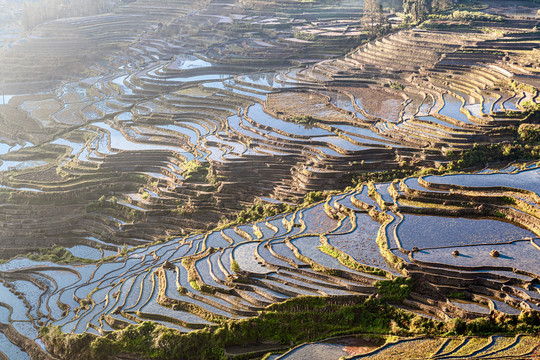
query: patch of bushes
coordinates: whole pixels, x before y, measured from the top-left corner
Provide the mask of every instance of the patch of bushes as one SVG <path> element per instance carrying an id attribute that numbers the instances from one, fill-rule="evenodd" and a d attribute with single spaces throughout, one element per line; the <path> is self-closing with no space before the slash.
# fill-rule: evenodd
<path id="1" fill-rule="evenodd" d="M 255 204 L 249 209 L 241 211 L 236 220 L 237 223 L 241 223 L 252 222 L 272 216 L 281 213 L 294 211 L 295 207 L 296 206 L 292 205 L 281 203 L 279 204 Z"/>
<path id="2" fill-rule="evenodd" d="M 222 229 L 231 226 L 253 222 L 273 216 L 279 214 L 296 211 L 297 207 L 296 205 L 284 203 L 275 204 L 271 204 L 255 203 L 249 208 L 245 209 L 236 214 L 236 219 L 231 221 L 226 220 L 222 220 L 219 225 L 217 229 Z"/>
<path id="3" fill-rule="evenodd" d="M 297 32 L 294 32 L 294 37 L 297 39 L 308 41 L 313 41 L 317 40 L 317 35 L 310 33 L 303 32 L 299 31 L 295 31 Z"/>
<path id="4" fill-rule="evenodd" d="M 534 124 L 523 124 L 518 128 L 518 132 L 519 138 L 523 143 L 530 144 L 536 144 L 540 143 L 540 125 Z"/>
<path id="5" fill-rule="evenodd" d="M 418 168 L 411 165 L 405 164 L 399 168 L 385 171 L 355 174 L 349 174 L 343 177 L 343 183 L 355 186 L 368 182 L 386 182 L 404 178 L 422 176 L 432 174 L 442 175 L 446 173 L 460 171 L 476 167 L 482 167 L 489 163 L 508 162 L 519 160 L 536 160 L 540 158 L 540 125 L 532 124 L 522 124 L 515 133 L 513 142 L 499 143 L 486 145 L 474 144 L 473 147 L 463 151 L 450 151 L 446 154 L 446 158 L 450 162 L 445 166 L 441 166 L 437 169 L 433 168 Z M 538 112 L 533 112 L 530 117 L 531 120 L 538 116 Z"/>
<path id="6" fill-rule="evenodd" d="M 393 280 L 386 280 L 378 281 L 376 285 L 378 289 L 378 293 L 383 300 L 392 302 L 396 302 L 401 303 L 406 298 L 410 295 L 412 283 L 412 278 L 398 277 Z"/>
<path id="7" fill-rule="evenodd" d="M 467 321 L 457 318 L 451 321 L 448 325 L 449 330 L 448 335 L 458 335 L 481 336 L 496 334 L 503 334 L 512 335 L 520 333 L 537 334 L 540 332 L 540 313 L 536 311 L 527 310 L 522 312 L 519 316 L 513 315 L 509 315 L 497 312 L 492 318 L 486 317 L 478 318 L 473 320 Z"/>
<path id="8" fill-rule="evenodd" d="M 465 293 L 461 292 L 453 292 L 455 293 L 450 293 L 448 296 L 451 298 L 460 299 L 464 299 L 466 298 Z"/>
<path id="9" fill-rule="evenodd" d="M 48 248 L 43 248 L 36 251 L 30 252 L 19 256 L 27 258 L 32 261 L 41 262 L 47 261 L 59 264 L 84 263 L 94 263 L 95 261 L 91 259 L 86 259 L 77 257 L 73 255 L 70 251 L 65 248 L 57 245 L 53 245 Z M 0 259 L 0 263 L 4 263 L 9 261 L 11 259 Z"/>
<path id="10" fill-rule="evenodd" d="M 317 203 L 326 199 L 328 195 L 328 193 L 323 191 L 314 191 L 307 193 L 304 197 L 304 202 L 302 202 L 306 205 Z"/>
<path id="11" fill-rule="evenodd" d="M 500 143 L 488 145 L 481 145 L 475 144 L 472 148 L 467 150 L 460 154 L 455 154 L 450 158 L 455 159 L 447 165 L 447 170 L 452 171 L 478 166 L 482 166 L 488 163 L 503 162 L 509 162 L 515 160 L 526 160 L 537 159 L 540 154 L 540 146 L 533 146 L 529 144 L 525 144 L 518 142 L 512 143 Z"/>
<path id="12" fill-rule="evenodd" d="M 387 275 L 385 271 L 376 268 L 363 265 L 355 261 L 353 258 L 346 254 L 338 251 L 330 245 L 321 245 L 317 247 L 321 252 L 325 253 L 337 259 L 340 263 L 349 268 L 355 270 L 362 272 L 379 276 L 383 276 L 383 277 Z"/>
<path id="13" fill-rule="evenodd" d="M 374 299 L 363 301 L 358 298 L 335 299 L 331 297 L 298 297 L 269 307 L 257 317 L 239 320 L 229 320 L 221 325 L 183 334 L 175 330 L 166 328 L 153 322 L 145 322 L 99 337 L 90 334 L 80 335 L 61 333 L 60 328 L 51 325 L 41 329 L 40 333 L 50 352 L 61 358 L 93 359 L 97 360 L 110 358 L 120 353 L 127 353 L 152 359 L 224 359 L 224 347 L 265 342 L 291 345 L 338 335 L 357 333 L 390 334 L 395 324 L 407 332 L 414 326 L 421 326 L 412 314 Z M 434 327 L 435 323 L 422 325 Z"/>
<path id="14" fill-rule="evenodd" d="M 456 10 L 449 14 L 433 14 L 429 15 L 429 19 L 447 20 L 466 21 L 481 21 L 496 22 L 500 22 L 504 21 L 504 17 L 496 15 L 486 13 L 479 11 Z"/>
<path id="15" fill-rule="evenodd" d="M 201 162 L 196 160 L 192 160 L 183 164 L 185 170 L 183 174 L 185 181 L 190 181 L 194 182 L 203 181 L 206 177 L 208 173 L 208 169 L 210 165 L 208 162 Z"/>
<path id="16" fill-rule="evenodd" d="M 378 335 L 391 335 L 408 336 L 421 334 L 430 336 L 453 335 L 479 335 L 504 334 L 513 335 L 519 333 L 534 334 L 540 332 L 540 313 L 532 311 L 524 311 L 520 316 L 515 316 L 497 313 L 491 318 L 487 317 L 466 321 L 458 318 L 446 323 L 421 317 L 387 304 L 384 299 L 379 300 L 371 298 L 364 301 L 357 297 L 318 297 L 304 296 L 291 299 L 279 304 L 271 305 L 256 317 L 238 320 L 229 320 L 215 327 L 209 327 L 188 333 L 182 333 L 148 321 L 99 337 L 88 333 L 79 335 L 62 333 L 60 326 L 49 325 L 40 329 L 40 334 L 50 353 L 58 357 L 67 359 L 94 360 L 109 359 L 121 354 L 152 359 L 202 359 L 225 359 L 225 348 L 229 346 L 241 346 L 260 343 L 278 343 L 291 346 L 304 342 L 313 341 L 335 336 L 359 333 Z M 379 287 L 383 293 L 401 298 L 409 284 L 409 280 L 399 280 L 380 282 Z"/>
<path id="17" fill-rule="evenodd" d="M 515 90 L 521 90 L 534 94 L 538 92 L 537 88 L 531 85 L 517 82 L 515 80 L 511 80 L 510 83 L 510 87 Z M 530 101 L 527 101 L 523 103 L 527 103 L 534 104 L 534 103 Z M 536 110 L 538 109 L 537 107 Z"/>
<path id="18" fill-rule="evenodd" d="M 303 116 L 299 116 L 289 117 L 288 120 L 293 122 L 301 124 L 305 124 L 309 125 L 313 124 L 317 122 L 317 119 L 310 115 L 301 115 Z"/>
<path id="19" fill-rule="evenodd" d="M 401 91 L 405 89 L 405 86 L 402 84 L 398 82 L 393 81 L 388 84 L 389 87 L 396 90 L 400 90 Z"/>

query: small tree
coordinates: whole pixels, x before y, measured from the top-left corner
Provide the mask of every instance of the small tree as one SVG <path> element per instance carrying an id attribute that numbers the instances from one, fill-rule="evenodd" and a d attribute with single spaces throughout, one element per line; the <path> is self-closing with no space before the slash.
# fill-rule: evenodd
<path id="1" fill-rule="evenodd" d="M 416 22 L 417 21 L 421 21 L 425 20 L 427 16 L 431 13 L 432 9 L 432 0 L 403 0 L 403 8 L 405 13 L 411 16 L 412 20 Z"/>
<path id="2" fill-rule="evenodd" d="M 432 0 L 432 10 L 435 11 L 441 11 L 449 9 L 452 5 L 452 0 Z"/>
<path id="3" fill-rule="evenodd" d="M 379 14 L 380 8 L 376 0 L 365 0 L 364 2 L 362 24 L 363 28 L 371 35 L 369 36 L 374 36 L 377 32 L 377 28 L 380 24 L 381 19 L 379 19 Z"/>
<path id="4" fill-rule="evenodd" d="M 241 269 L 237 261 L 233 259 L 231 263 L 231 269 L 234 273 L 238 273 L 242 270 Z"/>

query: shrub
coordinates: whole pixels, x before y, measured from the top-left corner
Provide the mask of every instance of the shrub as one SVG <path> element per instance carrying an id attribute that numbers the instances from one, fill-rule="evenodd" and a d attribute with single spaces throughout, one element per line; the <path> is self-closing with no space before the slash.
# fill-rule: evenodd
<path id="1" fill-rule="evenodd" d="M 378 289 L 378 292 L 382 299 L 386 301 L 397 302 L 401 302 L 410 295 L 412 280 L 413 279 L 409 278 L 399 277 L 393 280 L 389 280 L 377 281 L 376 285 Z"/>
<path id="2" fill-rule="evenodd" d="M 536 144 L 540 143 L 540 125 L 530 124 L 522 124 L 518 129 L 518 133 L 520 140 L 524 142 L 525 143 L 532 144 Z"/>
<path id="3" fill-rule="evenodd" d="M 294 37 L 301 40 L 311 41 L 315 41 L 317 38 L 318 37 L 314 34 L 299 31 L 295 31 L 297 32 L 294 32 Z"/>
<path id="4" fill-rule="evenodd" d="M 231 263 L 231 269 L 234 273 L 238 273 L 241 272 L 241 269 L 238 263 L 234 258 Z"/>
<path id="5" fill-rule="evenodd" d="M 313 116 L 309 115 L 304 115 L 302 116 L 296 116 L 287 118 L 290 120 L 288 121 L 290 121 L 301 124 L 313 124 L 317 121 Z"/>
<path id="6" fill-rule="evenodd" d="M 485 13 L 478 11 L 463 11 L 457 10 L 452 13 L 452 19 L 457 20 L 476 21 L 480 21 L 499 22 L 504 21 L 504 17 Z"/>
<path id="7" fill-rule="evenodd" d="M 397 90 L 404 90 L 405 88 L 405 86 L 404 85 L 397 82 L 390 82 L 389 85 L 390 88 Z"/>
<path id="8" fill-rule="evenodd" d="M 326 199 L 327 195 L 325 192 L 321 191 L 314 191 L 307 193 L 304 197 L 304 204 L 308 205 L 316 203 L 322 201 Z"/>

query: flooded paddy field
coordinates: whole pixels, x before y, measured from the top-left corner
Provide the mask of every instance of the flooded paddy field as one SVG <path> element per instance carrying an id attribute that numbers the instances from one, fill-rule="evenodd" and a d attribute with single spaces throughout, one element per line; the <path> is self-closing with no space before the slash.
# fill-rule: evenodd
<path id="1" fill-rule="evenodd" d="M 525 8 L 515 7 L 495 31 L 440 30 L 412 27 L 369 41 L 359 22 L 363 9 L 353 2 L 259 3 L 250 8 L 232 0 L 199 2 L 139 0 L 120 4 L 107 13 L 48 21 L 34 27 L 25 38 L 17 24 L 0 19 L 0 200 L 1 254 L 0 275 L 0 359 L 49 358 L 38 331 L 41 326 L 57 326 L 63 333 L 102 336 L 149 320 L 184 333 L 213 328 L 229 321 L 253 318 L 273 304 L 305 296 L 360 299 L 381 298 L 381 281 L 409 278 L 430 288 L 416 287 L 403 308 L 422 318 L 447 321 L 539 310 L 539 171 L 536 164 L 490 166 L 476 173 L 414 176 L 400 180 L 361 181 L 346 189 L 352 176 L 425 168 L 451 170 L 463 151 L 501 143 L 508 144 L 523 124 L 530 125 L 529 109 L 538 104 L 536 65 L 524 58 L 538 46 L 534 20 L 524 17 Z M 451 347 L 451 339 L 399 339 L 382 347 L 369 341 L 321 342 L 295 349 L 277 358 L 290 359 L 326 354 L 331 357 L 390 358 L 401 351 L 425 348 L 439 358 L 465 357 L 471 354 L 524 356 L 534 350 L 533 337 L 493 337 L 488 344 L 467 337 L 462 345 Z M 256 222 L 239 212 L 254 205 L 259 213 Z M 0 6 L 15 17 L 21 9 L 5 0 Z"/>
<path id="2" fill-rule="evenodd" d="M 284 215 L 273 216 L 258 222 L 197 235 L 189 235 L 119 253 L 86 245 L 69 248 L 70 252 L 80 258 L 99 263 L 59 265 L 48 262 L 32 262 L 17 258 L 2 265 L 2 276 L 6 285 L 2 288 L 3 322 L 13 324 L 23 336 L 33 340 L 37 338 L 37 328 L 44 324 L 58 326 L 64 332 L 77 334 L 90 333 L 101 336 L 111 331 L 147 320 L 152 320 L 181 332 L 189 332 L 230 319 L 241 319 L 252 316 L 270 304 L 303 295 L 322 296 L 368 296 L 377 292 L 376 281 L 402 275 L 404 271 L 429 277 L 433 286 L 441 286 L 439 296 L 447 296 L 452 306 L 444 316 L 484 316 L 495 311 L 514 315 L 524 307 L 536 310 L 540 303 L 540 293 L 533 280 L 538 276 L 538 227 L 525 216 L 514 207 L 497 204 L 498 195 L 491 195 L 494 214 L 504 212 L 508 218 L 503 221 L 499 215 L 482 214 L 483 219 L 458 217 L 438 212 L 426 198 L 417 199 L 415 208 L 398 204 L 400 197 L 415 197 L 390 191 L 389 199 L 384 199 L 379 192 L 395 185 L 374 186 L 375 192 L 362 195 L 366 186 L 338 195 L 330 196 L 324 201 Z M 322 343 L 297 349 L 282 356 L 293 358 L 307 352 L 352 355 L 339 346 Z M 483 285 L 467 288 L 468 300 L 454 300 L 451 295 L 463 290 L 462 286 L 445 283 L 438 272 Z M 406 309 L 441 319 L 434 299 L 424 299 L 421 312 L 410 306 Z M 387 347 L 408 346 L 404 341 L 368 353 L 371 358 L 390 351 Z M 381 210 L 393 201 L 392 211 L 398 218 L 396 225 L 391 231 L 391 215 Z M 507 300 L 501 301 L 501 291 L 496 282 L 486 282 L 493 278 L 513 284 L 501 290 Z M 460 189 L 453 189 L 448 195 L 460 198 Z M 395 243 L 403 256 L 395 256 Z M 522 350 L 532 352 L 530 343 Z M 519 178 L 519 172 L 508 175 Z M 478 349 L 489 349 L 487 343 Z M 417 221 L 428 222 L 419 227 Z M 469 226 L 466 221 L 478 223 Z"/>

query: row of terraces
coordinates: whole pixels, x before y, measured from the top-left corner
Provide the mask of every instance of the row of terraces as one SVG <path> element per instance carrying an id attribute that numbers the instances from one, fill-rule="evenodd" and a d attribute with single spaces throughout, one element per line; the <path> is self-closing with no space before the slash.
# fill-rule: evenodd
<path id="1" fill-rule="evenodd" d="M 270 217 L 255 223 L 184 237 L 175 237 L 168 241 L 135 248 L 125 253 L 119 253 L 99 262 L 85 265 L 61 265 L 18 258 L 0 266 L 0 276 L 4 294 L 0 305 L 6 326 L 15 328 L 19 335 L 0 328 L 12 343 L 21 335 L 30 340 L 38 339 L 37 327 L 46 324 L 59 325 L 64 332 L 102 334 L 150 319 L 182 332 L 188 332 L 234 319 L 249 317 L 273 303 L 304 295 L 362 299 L 377 292 L 376 282 L 406 274 L 414 280 L 414 290 L 401 306 L 419 316 L 439 319 L 493 317 L 499 314 L 518 315 L 523 311 L 539 311 L 540 300 L 538 252 L 539 184 L 539 167 L 533 165 L 523 168 L 509 167 L 499 170 L 487 169 L 479 173 L 405 179 L 400 182 L 362 185 L 348 192 L 329 196 L 326 200 L 290 213 Z M 474 338 L 439 340 L 433 350 L 436 358 L 447 358 L 477 352 L 520 355 L 532 351 L 538 342 L 530 337 L 504 338 L 495 337 L 472 344 Z M 365 356 L 377 358 L 406 345 L 408 340 L 400 340 Z M 94 247 L 79 244 L 69 250 L 81 258 L 95 258 Z M 101 256 L 114 254 L 102 247 Z M 441 237 L 446 238 L 445 245 L 436 240 Z"/>
<path id="2" fill-rule="evenodd" d="M 447 165 L 449 151 L 457 154 L 474 146 L 510 141 L 519 123 L 528 119 L 524 108 L 538 104 L 538 65 L 525 59 L 536 51 L 538 35 L 533 21 L 508 17 L 493 33 L 412 29 L 399 31 L 357 47 L 358 8 L 328 10 L 329 4 L 289 5 L 270 15 L 267 10 L 241 8 L 232 0 L 194 4 L 186 2 L 138 0 L 123 5 L 110 14 L 53 21 L 43 25 L 0 56 L 4 95 L 0 107 L 0 219 L 2 256 L 7 258 L 57 244 L 76 259 L 69 265 L 18 257 L 0 265 L 0 344 L 0 358 L 46 358 L 37 330 L 42 325 L 58 325 L 65 333 L 103 335 L 149 319 L 184 333 L 252 316 L 274 304 L 303 295 L 323 296 L 344 302 L 380 296 L 377 281 L 410 276 L 415 289 L 401 306 L 420 317 L 443 320 L 481 318 L 539 310 L 539 208 L 538 169 L 534 163 L 524 170 L 514 166 L 470 175 L 426 176 L 385 183 L 366 183 L 320 202 L 253 223 L 210 231 L 256 201 L 284 208 L 311 192 L 346 188 L 348 176 L 417 166 L 437 168 Z M 509 356 L 531 353 L 534 338 L 519 336 L 454 342 L 440 340 L 429 344 L 434 358 Z M 384 359 L 419 340 L 402 339 L 365 356 Z"/>
<path id="3" fill-rule="evenodd" d="M 49 243 L 86 243 L 88 237 L 98 237 L 114 246 L 129 245 L 213 227 L 223 217 L 251 204 L 258 196 L 290 201 L 301 199 L 307 192 L 340 187 L 342 175 L 396 169 L 403 164 L 438 167 L 447 164 L 441 153 L 469 148 L 472 143 L 483 144 L 496 143 L 510 138 L 510 129 L 519 119 L 506 117 L 501 110 L 520 110 L 523 103 L 536 101 L 535 89 L 528 86 L 509 88 L 513 73 L 504 69 L 497 58 L 479 56 L 475 64 L 451 65 L 447 62 L 469 52 L 475 46 L 513 49 L 514 44 L 526 44 L 531 49 L 535 33 L 524 28 L 522 33 L 489 40 L 464 40 L 465 34 L 438 31 L 406 30 L 365 45 L 342 59 L 321 62 L 306 68 L 291 68 L 275 71 L 241 72 L 237 66 L 215 62 L 201 54 L 170 54 L 182 51 L 182 42 L 162 42 L 152 33 L 133 46 L 133 63 L 147 64 L 137 69 L 121 65 L 116 73 L 64 83 L 53 92 L 11 97 L 7 106 L 1 106 L 5 146 L 1 147 L 3 196 L 11 201 L 1 209 L 7 234 L 21 245 L 8 251 L 9 255 L 35 248 L 42 238 Z M 412 67 L 397 78 L 386 70 L 350 61 L 355 54 L 382 51 L 389 56 L 388 63 L 401 67 L 395 59 L 403 53 L 405 47 L 410 48 L 407 61 Z M 66 215 L 50 222 L 37 220 L 56 216 L 48 211 L 51 197 L 60 199 L 55 204 L 65 203 Z M 401 81 L 404 89 L 388 87 L 386 81 Z M 508 19 L 508 28 L 526 26 Z M 369 78 L 369 83 L 358 84 L 358 79 Z M 376 71 L 385 76 L 372 79 Z M 203 11 L 189 17 L 204 16 Z M 412 65 L 424 58 L 424 64 Z M 227 4 L 213 3 L 219 8 Z"/>

